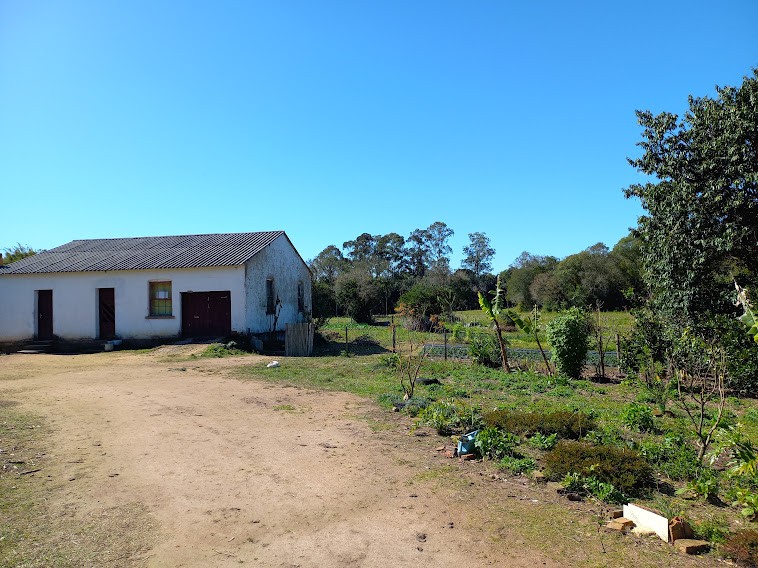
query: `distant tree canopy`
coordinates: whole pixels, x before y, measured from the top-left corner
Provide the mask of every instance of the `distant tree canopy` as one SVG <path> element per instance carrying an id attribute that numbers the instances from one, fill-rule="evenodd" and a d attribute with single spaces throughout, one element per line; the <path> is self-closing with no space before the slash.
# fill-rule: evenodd
<path id="1" fill-rule="evenodd" d="M 3 249 L 3 253 L 2 257 L 5 264 L 17 261 L 30 256 L 37 254 L 37 251 L 25 245 L 17 243 L 15 247 Z"/>
<path id="2" fill-rule="evenodd" d="M 754 69 L 751 77 L 745 77 L 741 86 L 716 88 L 717 97 L 689 98 L 689 109 L 682 118 L 667 112 L 655 115 L 647 111 L 637 111 L 639 123 L 643 128 L 640 158 L 629 160 L 630 164 L 656 180 L 630 186 L 625 191 L 626 197 L 638 197 L 647 213 L 640 218 L 637 232 L 645 278 L 651 290 L 654 309 L 671 322 L 689 326 L 699 326 L 716 314 L 733 314 L 734 279 L 754 287 L 758 282 L 758 69 Z"/>
<path id="3" fill-rule="evenodd" d="M 535 304 L 549 310 L 559 310 L 574 306 L 578 307 L 599 306 L 605 310 L 629 308 L 633 293 L 642 294 L 644 287 L 639 270 L 639 249 L 633 236 L 627 236 L 620 240 L 611 251 L 604 243 L 598 243 L 581 252 L 560 260 L 551 256 L 539 256 L 526 252 L 522 253 L 509 268 L 501 273 L 501 281 L 506 289 L 506 298 L 511 303 L 528 310 Z"/>
<path id="4" fill-rule="evenodd" d="M 448 242 L 454 233 L 445 223 L 437 221 L 425 229 L 414 229 L 407 238 L 395 233 L 380 235 L 363 234 L 343 243 L 342 249 L 330 244 L 309 262 L 314 278 L 314 314 L 321 317 L 342 314 L 349 315 L 358 321 L 371 321 L 374 315 L 393 313 L 397 310 L 406 315 L 413 314 L 417 325 L 429 322 L 432 315 L 441 315 L 448 320 L 455 310 L 479 309 L 477 292 L 488 293 L 495 289 L 497 277 L 491 273 L 495 252 L 487 235 L 481 232 L 469 233 L 469 243 L 463 247 L 463 258 L 459 269 L 451 271 L 449 255 L 453 252 Z M 529 310 L 535 303 L 549 310 L 600 305 L 605 310 L 627 308 L 632 296 L 642 296 L 645 292 L 640 270 L 640 248 L 637 239 L 627 235 L 611 249 L 601 243 L 561 260 L 551 256 L 537 256 L 524 251 L 500 277 L 509 303 Z"/>
<path id="5" fill-rule="evenodd" d="M 483 257 L 478 276 L 469 271 L 450 271 L 450 256 L 452 249 L 448 243 L 454 232 L 444 222 L 436 221 L 425 229 L 416 229 L 406 238 L 396 233 L 373 235 L 366 233 L 343 243 L 342 250 L 333 245 L 327 247 L 309 263 L 315 280 L 314 288 L 320 299 L 319 306 L 330 310 L 329 315 L 344 313 L 359 321 L 369 321 L 373 314 L 392 313 L 401 295 L 416 287 L 413 297 L 440 296 L 428 305 L 435 307 L 445 305 L 447 312 L 456 309 L 474 309 L 476 305 L 476 281 L 489 282 L 483 271 L 488 269 L 488 257 Z M 486 235 L 479 233 L 488 243 Z"/>

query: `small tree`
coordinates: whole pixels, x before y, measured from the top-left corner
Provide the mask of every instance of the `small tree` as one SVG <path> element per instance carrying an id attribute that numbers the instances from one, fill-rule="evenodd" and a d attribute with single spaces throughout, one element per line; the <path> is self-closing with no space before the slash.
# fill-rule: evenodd
<path id="1" fill-rule="evenodd" d="M 552 357 L 558 372 L 572 378 L 579 378 L 586 359 L 591 333 L 591 324 L 585 311 L 574 307 L 564 312 L 547 324 L 547 337 L 552 349 Z"/>
<path id="2" fill-rule="evenodd" d="M 698 441 L 698 459 L 702 462 L 715 433 L 721 425 L 726 402 L 725 389 L 726 362 L 724 352 L 718 346 L 709 344 L 685 330 L 681 338 L 677 341 L 671 359 L 674 366 L 674 375 L 677 387 L 675 402 L 686 414 Z"/>
<path id="3" fill-rule="evenodd" d="M 546 367 L 548 375 L 552 376 L 553 372 L 540 341 L 539 336 L 540 326 L 539 322 L 540 316 L 540 311 L 535 303 L 530 317 L 521 318 L 514 310 L 508 310 L 507 313 L 510 318 L 521 331 L 534 337 L 539 349 Z"/>
<path id="4" fill-rule="evenodd" d="M 497 339 L 500 348 L 502 365 L 503 370 L 507 372 L 512 371 L 508 362 L 505 341 L 499 319 L 500 315 L 506 315 L 504 291 L 501 287 L 500 282 L 500 277 L 498 277 L 493 301 L 492 302 L 484 295 L 480 292 L 478 292 L 479 305 L 482 310 L 495 325 Z"/>
<path id="5" fill-rule="evenodd" d="M 428 352 L 425 352 L 422 347 L 419 352 L 414 352 L 414 343 L 411 335 L 409 335 L 409 348 L 407 354 L 399 350 L 398 357 L 399 358 L 397 368 L 400 380 L 400 385 L 404 392 L 404 400 L 408 400 L 414 396 L 415 388 L 424 360 L 428 357 Z"/>

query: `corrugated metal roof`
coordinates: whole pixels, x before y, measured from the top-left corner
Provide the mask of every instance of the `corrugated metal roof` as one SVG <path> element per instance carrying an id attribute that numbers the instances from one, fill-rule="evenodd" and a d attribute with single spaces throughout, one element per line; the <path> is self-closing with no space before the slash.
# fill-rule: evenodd
<path id="1" fill-rule="evenodd" d="M 0 266 L 0 275 L 46 273 L 162 269 L 231 266 L 241 265 L 282 235 L 283 231 L 150 237 L 77 240 L 7 265 Z"/>

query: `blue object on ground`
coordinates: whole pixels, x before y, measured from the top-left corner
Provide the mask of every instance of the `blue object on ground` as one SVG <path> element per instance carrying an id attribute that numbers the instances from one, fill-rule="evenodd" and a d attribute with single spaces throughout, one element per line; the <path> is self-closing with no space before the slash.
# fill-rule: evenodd
<path id="1" fill-rule="evenodd" d="M 475 447 L 474 443 L 479 430 L 475 430 L 475 431 L 462 435 L 458 443 L 458 447 L 457 448 L 459 456 L 475 453 Z"/>

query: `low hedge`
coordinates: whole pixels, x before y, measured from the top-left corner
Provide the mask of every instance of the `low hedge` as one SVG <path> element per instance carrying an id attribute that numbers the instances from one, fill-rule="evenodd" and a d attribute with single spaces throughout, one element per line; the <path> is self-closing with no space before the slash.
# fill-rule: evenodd
<path id="1" fill-rule="evenodd" d="M 579 441 L 561 440 L 545 457 L 545 474 L 551 481 L 560 481 L 569 473 L 576 473 L 582 476 L 593 476 L 601 481 L 609 483 L 626 495 L 639 494 L 642 489 L 652 483 L 652 470 L 648 462 L 636 451 L 626 448 L 619 448 L 611 446 L 597 446 Z"/>
<path id="2" fill-rule="evenodd" d="M 543 413 L 539 412 L 526 412 L 512 411 L 499 409 L 484 414 L 485 425 L 520 435 L 530 436 L 537 433 L 545 435 L 557 434 L 560 439 L 579 439 L 596 426 L 595 421 L 589 416 L 581 412 L 563 411 L 556 411 Z"/>

